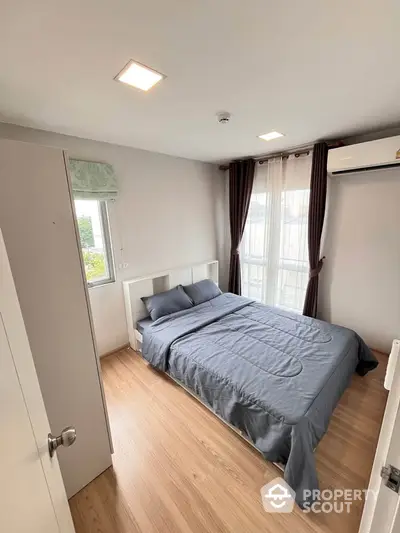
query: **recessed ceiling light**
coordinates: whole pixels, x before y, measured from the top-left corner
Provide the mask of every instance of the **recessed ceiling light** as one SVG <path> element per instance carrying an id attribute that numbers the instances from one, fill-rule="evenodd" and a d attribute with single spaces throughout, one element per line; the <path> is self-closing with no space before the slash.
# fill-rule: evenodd
<path id="1" fill-rule="evenodd" d="M 259 135 L 259 139 L 260 138 L 264 140 L 269 141 L 274 139 L 279 138 L 284 136 L 285 135 L 276 131 L 271 131 L 270 133 Z"/>
<path id="2" fill-rule="evenodd" d="M 147 91 L 157 83 L 166 77 L 162 74 L 150 68 L 135 61 L 130 60 L 126 66 L 122 70 L 114 79 L 142 90 Z"/>

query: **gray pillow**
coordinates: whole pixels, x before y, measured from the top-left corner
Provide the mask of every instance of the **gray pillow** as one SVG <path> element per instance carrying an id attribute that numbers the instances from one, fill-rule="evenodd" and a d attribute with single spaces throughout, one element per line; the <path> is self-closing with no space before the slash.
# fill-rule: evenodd
<path id="1" fill-rule="evenodd" d="M 221 290 L 219 288 L 211 279 L 205 279 L 191 285 L 185 286 L 183 288 L 185 292 L 193 302 L 195 306 L 205 302 L 210 300 L 222 294 Z"/>
<path id="2" fill-rule="evenodd" d="M 152 320 L 154 321 L 162 317 L 188 308 L 193 307 L 193 303 L 183 289 L 184 288 L 180 285 L 167 291 L 150 296 L 141 298 L 147 309 Z"/>

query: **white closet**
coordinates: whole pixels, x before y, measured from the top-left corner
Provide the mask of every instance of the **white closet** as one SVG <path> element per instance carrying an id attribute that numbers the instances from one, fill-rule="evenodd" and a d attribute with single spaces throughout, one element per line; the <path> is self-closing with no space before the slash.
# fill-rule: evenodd
<path id="1" fill-rule="evenodd" d="M 53 435 L 59 435 L 63 427 L 71 425 L 76 428 L 77 439 L 74 445 L 57 452 L 68 497 L 73 495 L 111 465 L 111 441 L 95 343 L 86 283 L 78 242 L 66 164 L 66 155 L 62 150 L 31 144 L 0 139 L 0 222 L 40 385 Z"/>

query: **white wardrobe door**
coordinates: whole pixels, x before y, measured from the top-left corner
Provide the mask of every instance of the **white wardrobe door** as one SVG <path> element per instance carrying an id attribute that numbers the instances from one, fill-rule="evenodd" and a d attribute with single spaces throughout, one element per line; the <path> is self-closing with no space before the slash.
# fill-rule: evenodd
<path id="1" fill-rule="evenodd" d="M 41 388 L 52 432 L 57 436 L 65 426 L 74 425 L 77 432 L 77 442 L 68 450 L 59 449 L 58 457 L 68 497 L 73 495 L 111 465 L 111 457 L 107 418 L 93 337 L 86 292 L 75 228 L 63 152 L 58 149 L 0 139 L 0 222 Z"/>

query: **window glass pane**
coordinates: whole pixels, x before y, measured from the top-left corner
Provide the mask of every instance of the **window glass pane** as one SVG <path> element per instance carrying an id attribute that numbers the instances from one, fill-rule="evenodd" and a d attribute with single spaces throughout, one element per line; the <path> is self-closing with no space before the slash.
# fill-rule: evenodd
<path id="1" fill-rule="evenodd" d="M 287 163 L 283 170 L 285 174 L 279 175 L 279 168 L 274 166 L 266 175 L 266 169 L 261 170 L 262 174 L 256 174 L 256 183 L 252 194 L 241 247 L 242 289 L 243 295 L 270 305 L 297 312 L 302 311 L 308 279 L 308 217 L 309 195 L 309 165 L 298 176 L 299 162 L 288 172 Z"/>
<path id="2" fill-rule="evenodd" d="M 282 259 L 289 259 L 297 261 L 304 262 L 306 267 L 308 266 L 308 239 L 307 241 L 308 223 L 309 189 L 307 190 L 291 190 L 282 192 L 282 209 L 281 230 L 281 244 L 280 255 Z"/>
<path id="3" fill-rule="evenodd" d="M 101 211 L 101 202 L 94 200 L 75 200 L 75 205 L 78 225 L 87 280 L 90 284 L 111 279 L 108 262 L 106 241 L 104 231 L 109 229 L 103 227 Z"/>
<path id="4" fill-rule="evenodd" d="M 280 268 L 278 276 L 278 294 L 277 296 L 278 306 L 285 309 L 293 311 L 301 312 L 303 305 L 308 279 L 308 272 L 299 272 L 296 266 L 292 269 Z"/>
<path id="5" fill-rule="evenodd" d="M 248 279 L 247 296 L 258 301 L 262 301 L 263 275 L 263 267 L 259 265 L 247 264 L 249 274 Z"/>
<path id="6" fill-rule="evenodd" d="M 303 306 L 306 288 L 308 281 L 308 221 L 309 189 L 301 189 L 297 190 L 284 190 L 281 195 L 282 209 L 280 240 L 280 247 L 279 268 L 276 301 L 278 306 L 291 310 L 301 312 Z"/>
<path id="7" fill-rule="evenodd" d="M 269 199 L 267 193 L 258 193 L 256 194 L 252 194 L 250 206 L 243 239 L 244 245 L 244 255 L 248 257 L 257 258 L 261 259 L 264 255 L 265 247 L 266 229 L 266 225 L 268 225 L 268 213 L 269 207 L 267 203 Z"/>

